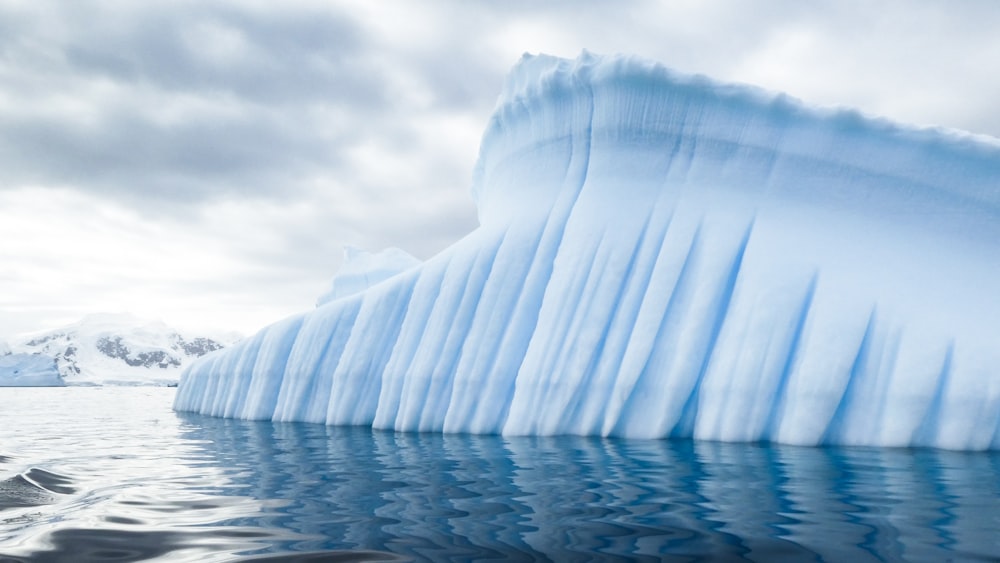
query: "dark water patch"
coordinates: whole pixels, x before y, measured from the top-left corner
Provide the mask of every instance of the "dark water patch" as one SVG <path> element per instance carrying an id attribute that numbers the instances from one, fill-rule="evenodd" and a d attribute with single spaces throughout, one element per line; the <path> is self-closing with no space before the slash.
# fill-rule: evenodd
<path id="1" fill-rule="evenodd" d="M 114 525 L 141 525 L 145 523 L 141 520 L 134 518 L 113 515 L 109 515 L 102 518 L 103 521 Z"/>
<path id="2" fill-rule="evenodd" d="M 38 468 L 32 468 L 28 471 L 0 481 L 0 510 L 14 508 L 40 506 L 57 502 L 60 495 L 69 495 L 77 491 L 71 486 L 72 482 L 70 478 Z"/>
<path id="3" fill-rule="evenodd" d="M 31 468 L 25 474 L 26 478 L 43 489 L 54 493 L 66 495 L 75 493 L 76 489 L 72 485 L 73 481 L 68 477 L 38 468 Z"/>
<path id="4" fill-rule="evenodd" d="M 40 506 L 54 502 L 56 497 L 28 480 L 21 474 L 0 481 L 0 510 L 22 507 Z"/>

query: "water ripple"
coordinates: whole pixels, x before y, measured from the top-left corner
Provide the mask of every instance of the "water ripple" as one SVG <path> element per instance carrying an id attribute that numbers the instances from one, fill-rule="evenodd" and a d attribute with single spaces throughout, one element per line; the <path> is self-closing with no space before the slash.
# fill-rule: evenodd
<path id="1" fill-rule="evenodd" d="M 11 392 L 0 415 L 0 471 L 9 476 L 0 482 L 0 561 L 510 561 L 753 561 L 998 560 L 1000 551 L 1000 454 L 917 450 L 773 447 L 762 445 L 575 438 L 518 438 L 381 432 L 368 429 L 226 420 L 171 413 L 172 389 L 67 389 Z M 116 416 L 108 416 L 109 404 L 120 407 Z"/>
<path id="2" fill-rule="evenodd" d="M 0 481 L 0 511 L 12 508 L 40 506 L 57 502 L 60 495 L 69 495 L 75 492 L 75 488 L 71 486 L 72 480 L 68 477 L 38 468 L 31 468 L 26 471 Z"/>

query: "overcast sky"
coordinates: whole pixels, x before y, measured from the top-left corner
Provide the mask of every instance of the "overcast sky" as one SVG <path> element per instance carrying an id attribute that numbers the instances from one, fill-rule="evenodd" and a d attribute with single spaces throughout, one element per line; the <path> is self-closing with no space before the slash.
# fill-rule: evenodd
<path id="1" fill-rule="evenodd" d="M 91 312 L 129 312 L 187 329 L 226 329 L 248 334 L 294 312 L 310 309 L 339 266 L 344 243 L 372 250 L 395 245 L 425 260 L 477 226 L 468 188 L 480 138 L 507 70 L 526 51 L 574 57 L 584 48 L 597 53 L 637 53 L 682 71 L 784 91 L 813 104 L 850 106 L 899 121 L 957 128 L 1000 137 L 1000 13 L 995 1 L 739 1 L 477 2 L 462 1 L 182 1 L 0 0 L 0 340 L 72 322 Z"/>

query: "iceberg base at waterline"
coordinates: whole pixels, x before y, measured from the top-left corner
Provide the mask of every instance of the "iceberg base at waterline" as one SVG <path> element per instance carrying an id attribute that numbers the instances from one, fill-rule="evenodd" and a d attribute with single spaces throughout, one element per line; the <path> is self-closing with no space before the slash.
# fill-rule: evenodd
<path id="1" fill-rule="evenodd" d="M 627 56 L 597 57 L 586 53 L 575 60 L 526 55 L 510 73 L 484 136 L 472 188 L 481 226 L 438 255 L 357 292 L 327 301 L 315 310 L 283 320 L 227 350 L 193 363 L 183 374 L 174 408 L 218 416 L 444 432 L 607 435 L 643 438 L 682 437 L 731 441 L 936 447 L 973 450 L 1000 449 L 1000 141 L 956 132 L 905 127 L 844 110 L 810 108 L 786 96 L 679 74 L 654 63 Z"/>
<path id="2" fill-rule="evenodd" d="M 56 362 L 53 357 L 41 354 L 10 353 L 12 354 L 0 355 L 0 387 L 50 387 L 55 386 L 60 387 L 66 385 L 58 370 Z"/>

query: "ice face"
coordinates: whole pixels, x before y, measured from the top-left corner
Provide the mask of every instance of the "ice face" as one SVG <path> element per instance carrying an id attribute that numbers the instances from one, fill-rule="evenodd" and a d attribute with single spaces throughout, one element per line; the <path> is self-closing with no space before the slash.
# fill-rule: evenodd
<path id="1" fill-rule="evenodd" d="M 10 386 L 19 387 L 54 386 L 65 386 L 65 382 L 60 375 L 54 358 L 41 354 L 27 354 L 19 353 L 0 355 L 0 387 Z"/>
<path id="2" fill-rule="evenodd" d="M 183 376 L 175 408 L 220 416 L 367 425 L 404 430 L 520 434 L 582 434 L 821 444 L 924 445 L 958 449 L 1000 449 L 1000 143 L 962 133 L 908 128 L 843 110 L 815 110 L 781 95 L 674 73 L 651 62 L 629 57 L 597 57 L 586 54 L 575 60 L 527 56 L 513 69 L 485 133 L 472 187 L 482 226 L 437 256 L 378 285 L 274 325 L 223 353 L 192 365 Z"/>
<path id="3" fill-rule="evenodd" d="M 341 268 L 333 279 L 329 290 L 318 298 L 316 306 L 321 306 L 328 302 L 361 292 L 410 268 L 414 267 L 420 263 L 418 259 L 398 248 L 389 248 L 377 253 L 368 252 L 353 246 L 346 246 L 344 250 L 344 258 Z"/>

